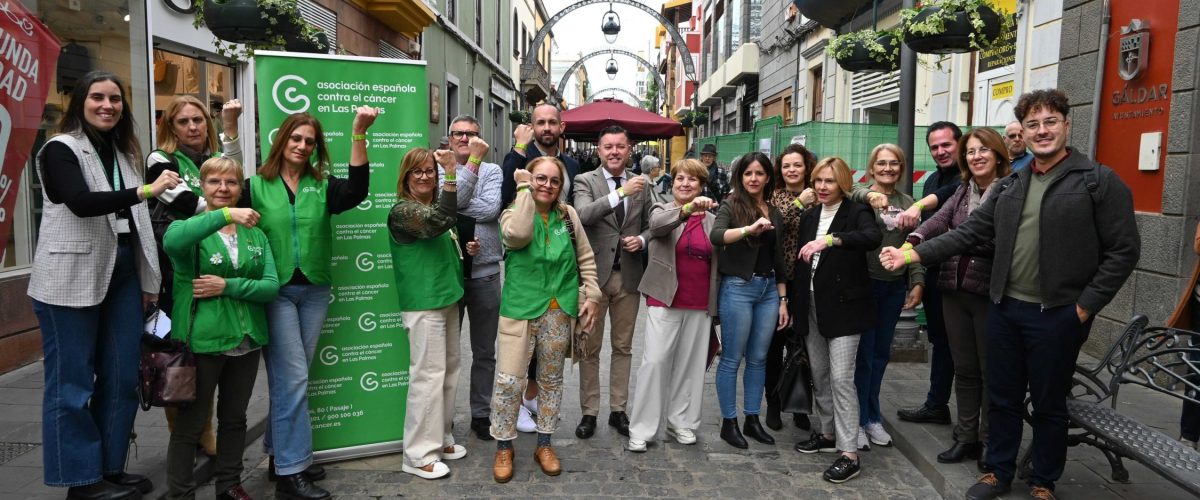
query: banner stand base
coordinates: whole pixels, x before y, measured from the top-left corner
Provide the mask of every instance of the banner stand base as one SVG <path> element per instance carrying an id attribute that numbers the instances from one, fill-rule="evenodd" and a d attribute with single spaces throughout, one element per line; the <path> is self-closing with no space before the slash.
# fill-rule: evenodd
<path id="1" fill-rule="evenodd" d="M 320 464 L 395 453 L 403 451 L 403 441 L 391 441 L 365 445 L 327 450 L 314 452 L 314 463 Z"/>

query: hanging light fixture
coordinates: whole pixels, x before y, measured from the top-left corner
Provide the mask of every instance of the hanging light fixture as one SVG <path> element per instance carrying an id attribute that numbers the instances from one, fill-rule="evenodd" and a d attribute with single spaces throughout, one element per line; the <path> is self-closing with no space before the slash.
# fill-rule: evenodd
<path id="1" fill-rule="evenodd" d="M 621 29 L 619 17 L 613 9 L 611 1 L 610 3 L 610 9 L 604 14 L 601 27 L 607 42 L 611 44 L 615 43 L 617 36 Z"/>
<path id="2" fill-rule="evenodd" d="M 617 61 L 613 58 L 611 56 L 607 63 L 605 71 L 609 80 L 615 80 L 616 75 L 618 72 Z"/>

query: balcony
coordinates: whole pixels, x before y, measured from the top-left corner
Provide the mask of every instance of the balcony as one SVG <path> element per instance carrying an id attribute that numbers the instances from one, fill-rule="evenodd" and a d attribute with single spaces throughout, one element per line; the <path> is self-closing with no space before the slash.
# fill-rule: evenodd
<path id="1" fill-rule="evenodd" d="M 736 91 L 737 86 L 746 78 L 757 77 L 759 68 L 758 49 L 756 45 L 752 43 L 742 45 L 720 66 L 701 85 L 698 91 L 700 104 L 704 106 L 711 106 L 719 104 L 723 98 L 733 95 Z"/>
<path id="2" fill-rule="evenodd" d="M 353 3 L 393 30 L 411 39 L 417 39 L 424 29 L 436 20 L 436 14 L 425 0 L 354 0 Z"/>
<path id="3" fill-rule="evenodd" d="M 551 82 L 550 75 L 546 72 L 545 68 L 538 64 L 529 65 L 523 63 L 521 66 L 521 90 L 528 102 L 533 103 L 539 102 L 545 100 L 549 97 L 555 95 L 555 82 Z"/>

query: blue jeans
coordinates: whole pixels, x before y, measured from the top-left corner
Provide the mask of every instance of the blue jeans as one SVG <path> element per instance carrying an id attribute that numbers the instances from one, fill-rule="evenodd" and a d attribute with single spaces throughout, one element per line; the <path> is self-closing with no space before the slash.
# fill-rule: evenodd
<path id="1" fill-rule="evenodd" d="M 330 299 L 330 285 L 283 285 L 277 299 L 267 306 L 269 340 L 264 349 L 269 387 L 270 411 L 270 423 L 264 438 L 264 450 L 275 457 L 276 473 L 280 475 L 290 475 L 302 472 L 312 464 L 313 454 L 307 390 L 309 370 L 324 322 Z"/>
<path id="2" fill-rule="evenodd" d="M 902 308 L 906 299 L 907 279 L 902 277 L 893 281 L 883 281 L 871 279 L 872 290 L 877 307 L 877 327 L 863 331 L 858 348 L 856 367 L 854 376 L 859 404 L 859 425 L 864 426 L 871 423 L 880 423 L 882 419 L 879 401 L 881 382 L 890 359 L 890 352 L 895 329 Z"/>
<path id="3" fill-rule="evenodd" d="M 142 324 L 142 298 L 132 248 L 120 244 L 107 294 L 99 305 L 79 308 L 53 305 L 33 300 L 33 309 L 39 321 L 44 353 L 44 387 L 42 425 L 44 481 L 47 486 L 66 487 L 86 485 L 100 481 L 102 476 L 123 472 L 132 429 L 139 402 L 137 390 Z"/>
<path id="4" fill-rule="evenodd" d="M 744 356 L 747 368 L 743 374 L 743 410 L 746 415 L 759 415 L 764 392 L 766 358 L 776 327 L 780 302 L 775 280 L 771 278 L 755 276 L 749 281 L 736 276 L 724 275 L 722 279 L 719 303 L 720 326 L 723 349 L 716 375 L 716 384 L 719 404 L 723 418 L 729 419 L 736 418 L 736 389 L 737 373 Z"/>
<path id="5" fill-rule="evenodd" d="M 1014 476 L 1017 455 L 1021 444 L 1024 423 L 1026 387 L 1032 404 L 1032 470 L 1028 484 L 1053 489 L 1065 466 L 1069 417 L 1066 404 L 1079 351 L 1088 336 L 1092 322 L 1080 323 L 1073 304 L 1043 310 L 1041 305 L 1004 297 L 1000 303 L 991 305 L 987 327 L 987 372 L 985 378 L 990 406 L 988 416 L 989 426 L 986 462 L 992 466 L 1001 485 L 1009 483 Z"/>

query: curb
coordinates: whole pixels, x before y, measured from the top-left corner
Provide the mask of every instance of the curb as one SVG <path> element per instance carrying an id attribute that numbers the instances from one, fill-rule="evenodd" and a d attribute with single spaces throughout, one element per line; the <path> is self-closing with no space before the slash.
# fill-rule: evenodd
<path id="1" fill-rule="evenodd" d="M 195 484 L 199 487 L 211 481 L 215 473 L 215 457 L 202 453 L 198 453 L 194 472 Z M 166 463 L 160 468 L 156 469 L 153 473 L 147 475 L 157 488 L 145 497 L 161 500 L 166 499 L 167 489 L 167 472 Z M 268 419 L 264 417 L 256 421 L 248 423 L 244 448 L 248 448 L 265 433 Z M 243 453 L 243 461 L 245 458 L 245 453 Z"/>

